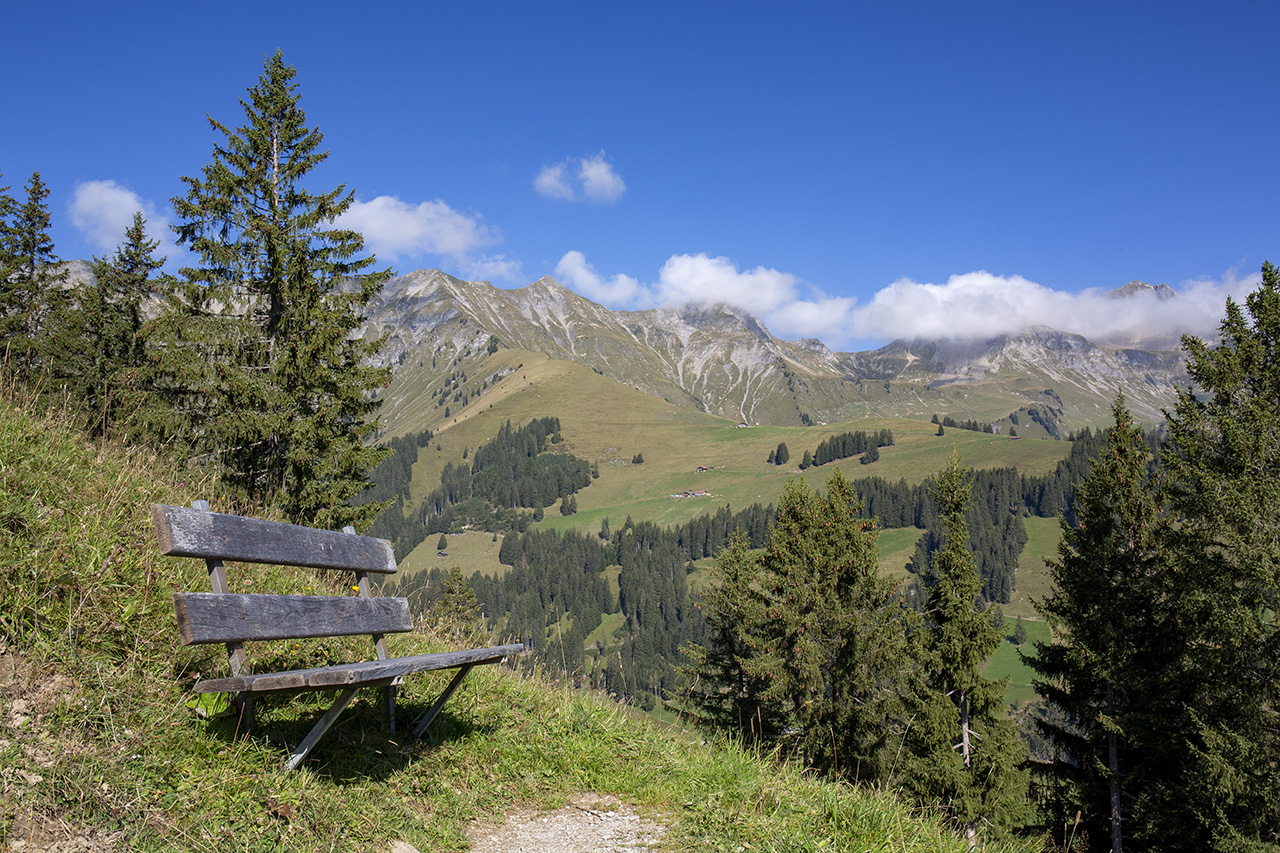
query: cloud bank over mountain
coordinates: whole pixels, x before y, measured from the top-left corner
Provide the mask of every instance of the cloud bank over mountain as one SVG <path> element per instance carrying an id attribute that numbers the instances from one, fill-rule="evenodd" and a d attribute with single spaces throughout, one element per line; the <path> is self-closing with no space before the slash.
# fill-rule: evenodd
<path id="1" fill-rule="evenodd" d="M 1228 296 L 1240 301 L 1259 284 L 1259 273 L 1241 278 L 1230 270 L 1219 281 L 1201 280 L 1182 282 L 1175 297 L 1161 300 L 1151 291 L 1120 301 L 1109 293 L 1120 286 L 1088 289 L 1075 293 L 1054 290 L 1020 276 L 999 276 L 982 270 L 953 276 L 941 285 L 902 278 L 881 289 L 864 305 L 851 297 L 833 297 L 789 273 L 765 267 L 741 270 L 729 258 L 683 254 L 670 256 L 650 283 L 620 273 L 607 278 L 596 271 L 581 252 L 570 251 L 561 258 L 554 273 L 564 284 L 584 296 L 613 308 L 639 309 L 664 306 L 727 304 L 759 316 L 774 333 L 785 338 L 818 338 L 834 349 L 859 349 L 901 338 L 987 339 L 1041 325 L 1081 335 L 1099 344 L 1119 346 L 1141 341 L 1160 340 L 1173 347 L 1182 333 L 1211 338 L 1216 332 Z"/>
<path id="2" fill-rule="evenodd" d="M 785 339 L 816 338 L 835 350 L 851 351 L 872 348 L 896 339 L 988 339 L 1038 326 L 1079 334 L 1101 345 L 1177 346 L 1178 336 L 1187 333 L 1208 338 L 1215 336 L 1228 296 L 1240 301 L 1259 284 L 1259 273 L 1240 277 L 1231 269 L 1219 279 L 1180 282 L 1176 298 L 1162 299 L 1148 291 L 1118 302 L 1110 293 L 1124 282 L 1073 292 L 1058 291 L 1018 275 L 1004 276 L 981 270 L 951 276 L 942 284 L 901 278 L 878 290 L 869 300 L 833 295 L 791 273 L 764 266 L 742 269 L 731 259 L 706 253 L 670 255 L 650 282 L 624 273 L 600 274 L 580 250 L 564 252 L 553 272 L 557 279 L 581 295 L 615 310 L 726 304 L 759 317 L 773 333 Z M 438 199 L 413 203 L 385 194 L 368 201 L 356 200 L 335 224 L 364 233 L 367 248 L 378 255 L 380 265 L 442 265 L 466 278 L 519 285 L 525 276 L 519 257 L 492 251 L 504 242 L 504 234 L 479 214 L 461 211 Z M 171 270 L 189 261 L 189 253 L 174 245 L 169 216 L 128 188 L 112 180 L 92 180 L 77 184 L 68 208 L 74 225 L 104 256 L 113 252 L 138 209 L 148 219 L 148 235 L 157 240 Z M 601 153 L 591 158 L 569 159 L 541 171 L 534 186 L 542 195 L 574 201 L 613 202 L 625 192 L 625 184 Z"/>
<path id="3" fill-rule="evenodd" d="M 357 200 L 336 221 L 337 226 L 359 231 L 364 235 L 367 248 L 376 254 L 380 261 L 410 262 L 431 255 L 446 257 L 463 275 L 478 279 L 515 280 L 520 274 L 520 262 L 505 255 L 488 255 L 482 250 L 501 243 L 504 237 L 499 230 L 487 224 L 481 215 L 462 213 L 440 199 L 411 204 L 393 196 L 383 195 L 366 202 Z"/>

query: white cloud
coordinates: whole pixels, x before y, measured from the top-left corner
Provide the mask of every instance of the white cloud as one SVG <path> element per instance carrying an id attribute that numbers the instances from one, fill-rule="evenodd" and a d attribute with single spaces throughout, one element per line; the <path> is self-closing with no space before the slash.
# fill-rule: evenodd
<path id="1" fill-rule="evenodd" d="M 412 205 L 392 196 L 383 195 L 367 202 L 355 201 L 348 210 L 339 217 L 335 224 L 363 233 L 368 248 L 378 255 L 398 259 L 427 254 L 438 254 L 463 258 L 480 248 L 501 242 L 501 236 L 483 222 L 479 216 L 469 216 L 454 209 L 441 200 L 427 201 Z"/>
<path id="2" fill-rule="evenodd" d="M 521 262 L 504 254 L 491 256 L 485 255 L 474 257 L 467 257 L 456 259 L 463 276 L 471 280 L 479 280 L 513 282 L 519 281 L 523 275 Z"/>
<path id="3" fill-rule="evenodd" d="M 1005 277 L 979 271 L 950 277 L 945 284 L 919 283 L 902 278 L 878 292 L 868 304 L 853 311 L 854 337 L 886 340 L 916 337 L 962 339 L 987 338 L 1016 332 L 1037 325 L 1082 335 L 1095 342 L 1120 344 L 1152 337 L 1174 339 L 1183 332 L 1209 338 L 1214 335 L 1228 295 L 1240 299 L 1257 285 L 1258 275 L 1239 280 L 1230 272 L 1219 282 L 1200 281 L 1184 283 L 1177 297 L 1163 301 L 1151 297 L 1118 302 L 1100 288 L 1072 294 L 1053 290 L 1019 276 Z"/>
<path id="4" fill-rule="evenodd" d="M 770 314 L 780 306 L 796 300 L 799 280 L 791 274 L 762 267 L 740 272 L 731 260 L 723 257 L 711 257 L 702 253 L 695 255 L 674 255 L 665 262 L 659 273 L 658 281 L 654 287 L 656 302 L 665 305 L 726 303 L 763 317 Z"/>
<path id="5" fill-rule="evenodd" d="M 534 186 L 538 193 L 547 197 L 568 200 L 574 199 L 574 191 L 565 176 L 567 169 L 565 164 L 544 167 L 535 179 Z"/>
<path id="6" fill-rule="evenodd" d="M 503 239 L 501 232 L 486 224 L 481 216 L 462 213 L 441 200 L 426 201 L 416 204 L 407 203 L 395 197 L 383 195 L 366 202 L 356 201 L 336 222 L 339 226 L 358 231 L 365 237 L 366 246 L 382 260 L 407 261 L 430 255 L 444 256 L 452 266 L 467 276 L 492 280 L 517 281 L 521 274 L 520 262 L 505 255 L 488 256 L 480 253 L 481 249 L 501 243 Z"/>
<path id="7" fill-rule="evenodd" d="M 604 203 L 617 201 L 626 192 L 626 184 L 606 159 L 603 151 L 590 158 L 570 158 L 558 164 L 542 167 L 534 181 L 534 188 L 541 195 L 562 200 Z"/>
<path id="8" fill-rule="evenodd" d="M 756 315 L 776 334 L 785 339 L 817 338 L 836 350 L 879 345 L 897 338 L 981 339 L 1016 333 L 1037 325 L 1079 334 L 1099 344 L 1123 345 L 1136 341 L 1158 339 L 1176 348 L 1178 335 L 1187 333 L 1211 339 L 1216 333 L 1228 295 L 1240 301 L 1259 284 L 1258 274 L 1239 279 L 1230 271 L 1219 281 L 1184 281 L 1175 297 L 1162 302 L 1154 297 L 1117 301 L 1100 288 L 1073 294 L 1054 290 L 1019 276 L 997 276 L 981 270 L 951 277 L 943 285 L 900 279 L 878 291 L 870 301 L 860 306 L 855 298 L 829 295 L 792 274 L 763 266 L 740 271 L 731 259 L 700 254 L 672 255 L 662 266 L 655 281 L 646 284 L 622 273 L 607 278 L 596 272 L 580 251 L 569 251 L 561 259 L 554 272 L 561 281 L 580 294 L 612 308 L 726 304 Z"/>
<path id="9" fill-rule="evenodd" d="M 688 304 L 704 305 L 726 304 L 758 316 L 775 333 L 783 337 L 817 337 L 828 342 L 842 343 L 855 299 L 842 297 L 830 297 L 806 285 L 792 274 L 764 267 L 740 271 L 730 259 L 702 254 L 675 254 L 663 264 L 654 283 L 645 284 L 628 275 L 620 274 L 607 278 L 596 272 L 580 251 L 569 251 L 561 258 L 554 272 L 558 279 L 579 294 L 613 308 L 677 307 Z"/>
<path id="10" fill-rule="evenodd" d="M 78 183 L 73 191 L 69 209 L 74 227 L 81 232 L 89 243 L 105 256 L 111 254 L 123 242 L 125 231 L 131 226 L 135 212 L 141 212 L 146 220 L 146 231 L 149 239 L 159 241 L 156 256 L 167 256 L 172 259 L 183 252 L 176 246 L 166 217 L 157 213 L 153 204 L 142 199 L 134 192 L 111 180 L 96 180 Z"/>
<path id="11" fill-rule="evenodd" d="M 578 177 L 587 198 L 596 202 L 612 202 L 620 198 L 625 192 L 626 186 L 623 180 L 613 169 L 612 165 L 605 161 L 603 151 L 592 158 L 581 160 Z"/>
<path id="12" fill-rule="evenodd" d="M 637 280 L 623 274 L 618 274 L 607 280 L 598 275 L 580 251 L 569 251 L 559 261 L 555 270 L 558 280 L 580 295 L 612 307 L 634 307 L 639 303 L 648 301 L 648 295 Z"/>

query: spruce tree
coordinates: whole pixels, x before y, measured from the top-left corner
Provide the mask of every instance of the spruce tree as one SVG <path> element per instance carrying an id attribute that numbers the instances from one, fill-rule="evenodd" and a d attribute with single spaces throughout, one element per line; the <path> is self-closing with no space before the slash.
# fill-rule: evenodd
<path id="1" fill-rule="evenodd" d="M 751 673 L 751 662 L 760 657 L 765 615 L 764 599 L 754 583 L 759 569 L 742 530 L 736 529 L 728 545 L 718 556 L 700 606 L 707 628 L 707 642 L 688 646 L 685 651 L 690 661 L 684 672 L 691 683 L 680 711 L 702 725 L 732 733 L 748 745 L 774 740 L 785 728 L 787 717 L 779 700 L 769 701 L 764 695 L 769 683 L 762 675 Z"/>
<path id="2" fill-rule="evenodd" d="M 449 569 L 443 580 L 440 596 L 432 605 L 431 612 L 439 628 L 456 644 L 468 643 L 480 635 L 480 622 L 481 614 L 478 600 L 474 590 L 463 575 L 460 567 L 455 565 Z"/>
<path id="3" fill-rule="evenodd" d="M 1182 689 L 1175 662 L 1185 639 L 1170 582 L 1178 574 L 1164 543 L 1165 517 L 1148 469 L 1152 455 L 1120 394 L 1113 404 L 1114 425 L 1107 431 L 1107 443 L 1085 479 L 1075 487 L 1074 524 L 1063 518 L 1058 560 L 1049 563 L 1055 589 L 1038 607 L 1054 631 L 1052 643 L 1036 643 L 1036 656 L 1023 658 L 1040 677 L 1034 684 L 1053 710 L 1038 725 L 1053 747 L 1057 759 L 1034 768 L 1058 801 L 1049 803 L 1048 817 L 1060 821 L 1078 816 L 1081 832 L 1119 852 L 1130 837 L 1149 844 L 1154 838 L 1131 829 L 1131 817 L 1150 817 L 1150 804 L 1161 797 L 1169 778 L 1166 759 L 1182 751 L 1177 720 L 1166 712 Z"/>
<path id="4" fill-rule="evenodd" d="M 1028 779 L 1019 767 L 1026 753 L 1004 711 L 1005 682 L 986 679 L 981 670 L 1001 639 L 978 600 L 982 583 L 969 542 L 965 516 L 971 502 L 970 480 L 954 452 L 930 491 L 945 527 L 943 546 L 933 553 L 927 577 L 928 595 L 921 634 L 927 675 L 915 725 L 907 740 L 914 755 L 903 780 L 917 799 L 925 803 L 938 803 L 949 819 L 963 831 L 974 847 L 979 823 L 1006 828 L 1022 820 Z"/>
<path id="5" fill-rule="evenodd" d="M 1169 502 L 1177 517 L 1176 546 L 1182 557 L 1176 601 L 1182 624 L 1190 628 L 1185 676 L 1197 687 L 1185 696 L 1185 762 L 1143 830 L 1186 846 L 1212 850 L 1258 849 L 1280 842 L 1280 606 L 1280 556 L 1276 531 L 1280 529 L 1280 314 L 1280 272 L 1269 262 L 1263 264 L 1261 285 L 1240 304 L 1228 299 L 1217 346 L 1193 337 L 1184 337 L 1188 374 L 1194 386 L 1180 392 L 1168 420 L 1170 441 L 1162 458 L 1170 477 Z"/>
<path id="6" fill-rule="evenodd" d="M 59 329 L 55 320 L 65 312 L 67 302 L 64 290 L 65 270 L 61 271 L 50 232 L 51 216 L 47 201 L 50 192 L 38 171 L 33 173 L 26 186 L 26 199 L 20 204 L 5 195 L 5 205 L 13 212 L 5 229 L 4 276 L 0 281 L 0 343 L 6 351 L 11 364 L 21 372 L 29 372 L 50 364 L 58 351 L 51 336 L 60 331 L 64 333 L 63 342 L 75 339 L 74 329 Z"/>
<path id="7" fill-rule="evenodd" d="M 767 546 L 761 560 L 761 590 L 765 597 L 764 654 L 748 663 L 749 672 L 768 681 L 767 700 L 784 699 L 801 730 L 798 747 L 807 765 L 852 779 L 885 780 L 890 774 L 902 734 L 904 683 L 912 676 L 913 664 L 905 629 L 906 611 L 897 604 L 893 582 L 879 575 L 874 522 L 859 517 L 861 505 L 838 468 L 828 480 L 826 496 L 814 494 L 799 480 L 789 480 L 780 499 Z"/>
<path id="8" fill-rule="evenodd" d="M 386 383 L 390 370 L 370 365 L 382 342 L 357 336 L 363 311 L 391 272 L 368 273 L 375 259 L 362 256 L 363 237 L 332 224 L 354 201 L 344 186 L 315 194 L 304 182 L 327 157 L 320 131 L 308 127 L 294 80 L 295 73 L 278 52 L 267 59 L 262 75 L 241 101 L 246 123 L 235 130 L 211 118 L 210 125 L 224 138 L 199 176 L 183 178 L 186 194 L 175 198 L 177 241 L 199 256 L 200 265 L 183 270 L 184 286 L 152 329 L 151 344 L 157 355 L 156 385 L 172 400 L 174 416 L 164 428 L 189 445 L 191 452 L 220 462 L 226 482 L 247 499 L 274 502 L 294 521 L 326 527 L 367 526 L 383 505 L 349 506 L 348 501 L 366 486 L 368 473 L 387 453 L 363 444 L 375 426 L 372 416 L 378 405 L 368 393 Z"/>
<path id="9" fill-rule="evenodd" d="M 11 185 L 2 185 L 0 189 L 0 285 L 6 283 L 16 271 L 18 263 L 16 237 L 14 230 L 14 220 L 17 208 L 17 204 L 10 191 Z M 8 294 L 6 289 L 0 286 L 0 297 L 5 301 L 0 301 L 0 342 L 4 339 L 5 321 L 9 314 Z M 0 181 L 4 178 L 0 171 Z"/>
<path id="10" fill-rule="evenodd" d="M 131 225 L 125 232 L 123 242 L 111 258 L 95 258 L 93 262 L 94 282 L 81 291 L 78 326 L 82 335 L 73 369 L 80 394 L 90 412 L 90 432 L 104 434 L 120 414 L 137 409 L 142 403 L 141 373 L 146 363 L 146 354 L 141 331 L 143 323 L 143 303 L 151 294 L 155 284 L 151 277 L 166 261 L 154 255 L 160 241 L 148 239 L 142 214 L 136 211 Z"/>

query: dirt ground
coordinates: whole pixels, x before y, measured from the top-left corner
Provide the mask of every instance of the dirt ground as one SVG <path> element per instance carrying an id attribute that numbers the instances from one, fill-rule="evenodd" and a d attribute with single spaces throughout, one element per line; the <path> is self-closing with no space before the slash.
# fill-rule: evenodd
<path id="1" fill-rule="evenodd" d="M 626 853 L 648 850 L 660 844 L 665 830 L 661 823 L 640 816 L 630 807 L 613 796 L 587 793 L 573 796 L 569 805 L 553 812 L 525 812 L 508 815 L 506 822 L 496 827 L 475 826 L 469 834 L 472 853 Z"/>

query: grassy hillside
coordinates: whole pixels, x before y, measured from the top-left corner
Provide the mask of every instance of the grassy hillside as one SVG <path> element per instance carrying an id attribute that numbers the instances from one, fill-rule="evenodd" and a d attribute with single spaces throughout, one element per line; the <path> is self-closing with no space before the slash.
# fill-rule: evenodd
<path id="1" fill-rule="evenodd" d="M 399 566 L 401 573 L 410 573 L 437 568 L 444 571 L 456 565 L 462 567 L 467 577 L 478 571 L 487 575 L 501 574 L 509 568 L 499 562 L 498 555 L 502 539 L 501 534 L 494 540 L 494 535 L 486 532 L 469 531 L 464 533 L 448 534 L 446 557 L 439 556 L 437 547 L 439 535 L 432 535 L 404 559 Z"/>
<path id="2" fill-rule="evenodd" d="M 564 518 L 551 508 L 543 527 L 596 531 L 606 517 L 615 525 L 628 517 L 673 526 L 728 504 L 736 509 L 776 500 L 788 478 L 799 477 L 815 488 L 826 484 L 832 464 L 802 472 L 797 467 L 806 449 L 814 450 L 822 439 L 842 432 L 892 430 L 897 444 L 881 451 L 880 462 L 864 467 L 855 457 L 838 464 L 850 479 L 872 476 L 918 483 L 940 470 L 954 449 L 964 466 L 978 468 L 1013 466 L 1028 474 L 1047 474 L 1070 450 L 1068 443 L 1036 439 L 1013 441 L 1006 437 L 954 429 L 939 438 L 936 426 L 925 420 L 869 419 L 811 427 L 739 427 L 733 422 L 685 409 L 617 383 L 581 365 L 527 352 L 500 350 L 484 362 L 483 374 L 521 366 L 447 420 L 411 422 L 438 430 L 435 439 L 421 450 L 414 472 L 411 506 L 439 484 L 440 474 L 448 462 L 462 462 L 464 453 L 490 440 L 507 419 L 518 426 L 535 417 L 557 416 L 565 442 L 557 448 L 597 464 L 601 475 L 577 496 L 579 513 Z M 766 460 L 779 443 L 788 444 L 790 465 L 768 465 Z M 675 497 L 688 492 L 706 492 L 705 497 Z M 644 464 L 631 464 L 637 453 Z"/>
<path id="3" fill-rule="evenodd" d="M 1058 546 L 1061 540 L 1061 529 L 1058 519 L 1026 518 L 1024 522 L 1028 535 L 1028 541 L 1021 556 L 1016 574 L 1016 586 L 1010 602 L 1004 609 L 1007 614 L 1027 618 L 1038 618 L 1033 602 L 1042 600 L 1050 593 L 1052 585 L 1045 557 L 1056 557 Z"/>
<path id="4" fill-rule="evenodd" d="M 983 674 L 989 678 L 996 679 L 1008 677 L 1010 681 L 1006 691 L 1007 702 L 1012 706 L 1027 703 L 1039 699 L 1032 686 L 1033 672 L 1022 660 L 1020 654 L 1033 654 L 1036 642 L 1049 643 L 1051 634 L 1048 624 L 1039 620 L 1023 619 L 1028 640 L 1019 647 L 1010 640 L 1016 621 L 1015 617 L 1006 616 L 1006 622 L 1001 641 L 988 662 Z"/>
<path id="5" fill-rule="evenodd" d="M 204 721 L 191 712 L 189 688 L 200 673 L 222 673 L 221 651 L 180 647 L 169 597 L 171 589 L 203 589 L 208 580 L 199 561 L 157 557 L 147 510 L 151 502 L 184 504 L 208 496 L 223 510 L 215 484 L 195 471 L 179 470 L 150 454 L 80 441 L 60 422 L 0 398 L 0 700 L 0 847 L 166 850 L 385 850 L 397 839 L 425 850 L 464 850 L 464 831 L 473 820 L 497 820 L 512 806 L 561 805 L 575 790 L 614 793 L 670 826 L 665 840 L 673 849 L 962 851 L 965 843 L 886 793 L 833 784 L 723 745 L 635 720 L 606 699 L 565 691 L 497 667 L 476 670 L 445 711 L 432 737 L 419 741 L 381 731 L 375 697 L 361 697 L 297 773 L 279 773 L 286 745 L 296 744 L 323 707 L 310 698 L 265 703 L 256 737 L 237 737 L 232 720 Z M 327 641 L 257 650 L 254 660 L 270 666 L 303 665 L 367 653 L 364 642 Z M 316 575 L 292 569 L 232 569 L 232 588 L 293 592 L 321 584 Z M 411 678 L 402 693 L 402 716 L 421 714 L 440 687 L 442 677 Z M 442 643 L 426 632 L 391 638 L 393 655 L 438 650 Z"/>

